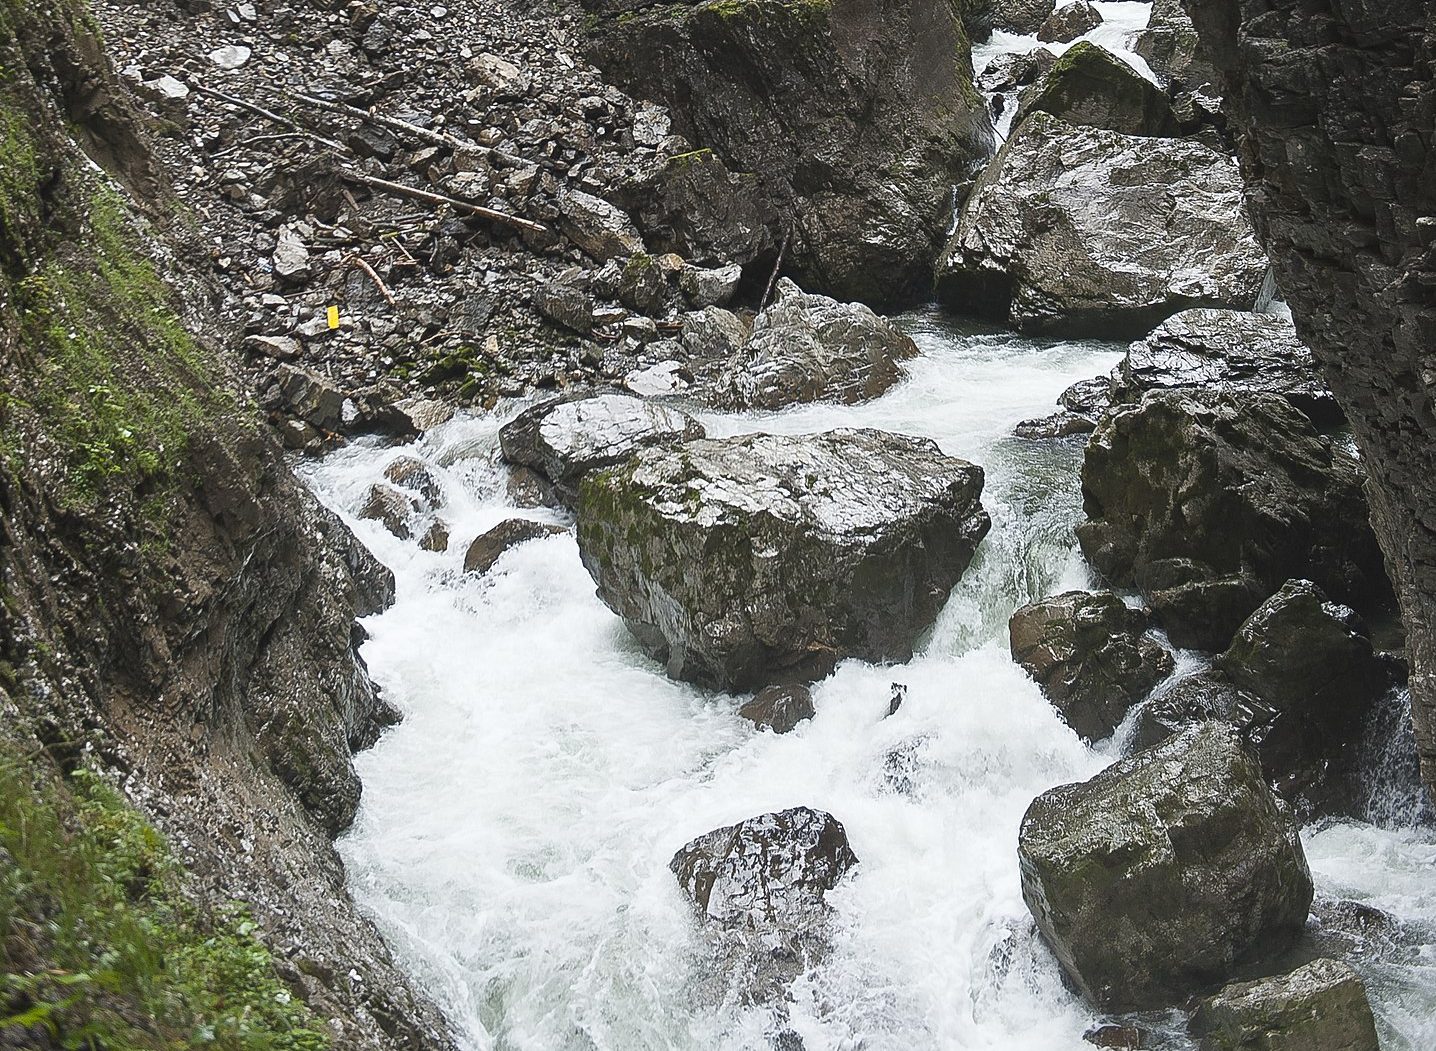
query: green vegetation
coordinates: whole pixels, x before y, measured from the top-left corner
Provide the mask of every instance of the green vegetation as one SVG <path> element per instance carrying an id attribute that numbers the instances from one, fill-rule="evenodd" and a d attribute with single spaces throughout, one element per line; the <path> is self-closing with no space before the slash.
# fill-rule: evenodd
<path id="1" fill-rule="evenodd" d="M 0 959 L 0 1044 L 26 1029 L 47 1035 L 59 1047 L 92 1051 L 163 1051 L 209 1047 L 231 1051 L 323 1051 L 330 1043 L 305 1005 L 292 996 L 275 974 L 273 960 L 241 906 L 206 914 L 182 897 L 183 871 L 162 836 L 97 775 L 81 770 L 66 780 L 19 756 L 13 746 L 0 746 Z"/>

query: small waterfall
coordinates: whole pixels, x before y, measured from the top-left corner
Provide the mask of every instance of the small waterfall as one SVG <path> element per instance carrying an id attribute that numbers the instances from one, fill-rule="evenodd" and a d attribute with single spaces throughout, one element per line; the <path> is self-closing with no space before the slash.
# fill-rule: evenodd
<path id="1" fill-rule="evenodd" d="M 1267 268 L 1253 308 L 1256 313 L 1270 313 L 1273 302 L 1277 300 L 1278 292 L 1275 279 L 1274 269 L 1269 265 Z"/>
<path id="2" fill-rule="evenodd" d="M 1436 810 L 1420 777 L 1418 754 L 1411 718 L 1411 702 L 1409 689 L 1391 692 L 1373 713 L 1367 727 L 1362 747 L 1366 799 L 1364 805 L 1364 819 L 1384 828 L 1406 828 L 1436 822 Z"/>

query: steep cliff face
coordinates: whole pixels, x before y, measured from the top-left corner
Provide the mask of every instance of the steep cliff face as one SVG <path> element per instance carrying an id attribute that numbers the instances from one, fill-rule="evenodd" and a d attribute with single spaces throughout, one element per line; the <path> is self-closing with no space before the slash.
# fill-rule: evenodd
<path id="1" fill-rule="evenodd" d="M 361 789 L 350 758 L 392 719 L 356 653 L 356 620 L 392 599 L 392 578 L 295 481 L 229 375 L 224 326 L 203 312 L 207 291 L 189 278 L 183 226 L 160 223 L 170 205 L 142 124 L 110 69 L 78 2 L 0 0 L 0 516 L 0 745 L 64 772 L 87 767 L 112 780 L 166 833 L 187 875 L 183 893 L 211 907 L 238 900 L 247 904 L 286 984 L 325 1021 L 339 1047 L 447 1047 L 438 1015 L 411 992 L 381 941 L 348 899 L 331 837 L 352 822 Z"/>
<path id="2" fill-rule="evenodd" d="M 1187 0 L 1204 45 L 1223 76 L 1255 224 L 1276 268 L 1278 285 L 1292 306 L 1300 335 L 1313 348 L 1350 420 L 1368 466 L 1373 521 L 1398 590 L 1409 639 L 1413 708 L 1425 779 L 1436 790 L 1436 407 L 1436 94 L 1436 6 L 1417 0 L 1383 0 L 1362 4 L 1322 0 Z"/>

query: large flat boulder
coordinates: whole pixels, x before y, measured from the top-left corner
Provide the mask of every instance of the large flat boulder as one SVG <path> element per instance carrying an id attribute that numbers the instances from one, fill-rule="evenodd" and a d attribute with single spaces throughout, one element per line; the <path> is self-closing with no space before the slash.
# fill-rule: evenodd
<path id="1" fill-rule="evenodd" d="M 597 65 L 632 95 L 661 102 L 669 109 L 675 129 L 693 143 L 713 150 L 729 172 L 756 176 L 755 198 L 774 201 L 788 229 L 776 231 L 786 268 L 806 289 L 875 305 L 923 298 L 931 285 L 932 262 L 948 231 L 954 187 L 970 182 L 972 170 L 993 151 L 993 132 L 985 103 L 973 84 L 971 49 L 960 6 L 945 0 L 894 0 L 881 4 L 811 0 L 720 0 L 650 5 L 631 0 L 583 0 L 595 16 L 589 27 L 589 50 Z"/>
<path id="2" fill-rule="evenodd" d="M 1084 555 L 1113 585 L 1139 589 L 1175 645 L 1217 651 L 1224 649 L 1243 620 L 1288 578 L 1311 578 L 1335 599 L 1365 610 L 1391 600 L 1381 555 L 1370 527 L 1359 461 L 1316 430 L 1310 419 L 1279 395 L 1193 389 L 1148 392 L 1139 403 L 1105 416 L 1087 444 L 1082 472 L 1085 521 L 1076 530 Z"/>
<path id="3" fill-rule="evenodd" d="M 1200 1039 L 1200 1051 L 1380 1051 L 1375 1022 L 1364 984 L 1354 968 L 1335 960 L 1319 958 L 1283 975 L 1230 984 L 1198 1006 L 1188 1025 L 1193 1035 Z"/>
<path id="4" fill-rule="evenodd" d="M 586 473 L 623 462 L 640 449 L 659 445 L 672 445 L 704 435 L 703 427 L 686 414 L 626 394 L 601 394 L 576 398 L 550 400 L 528 408 L 499 430 L 501 453 L 508 464 L 533 469 L 552 485 L 554 494 L 566 505 L 576 502 L 578 485 Z"/>
<path id="5" fill-rule="evenodd" d="M 877 431 L 844 429 L 810 436 L 753 435 L 693 441 L 675 449 L 646 449 L 626 466 L 592 475 L 582 485 L 577 537 L 584 563 L 598 584 L 598 594 L 674 677 L 736 691 L 824 676 L 844 656 L 876 661 L 907 661 L 917 636 L 931 624 L 991 524 L 979 501 L 983 482 L 982 468 L 942 454 L 932 441 Z"/>
<path id="6" fill-rule="evenodd" d="M 1290 319 L 1276 315 L 1208 308 L 1187 310 L 1172 316 L 1142 339 L 1132 343 L 1111 376 L 1111 393 L 1116 402 L 1132 404 L 1149 390 L 1202 388 L 1234 392 L 1262 392 L 1282 395 L 1324 429 L 1342 424 L 1344 418 L 1309 349 L 1301 342 Z"/>
<path id="7" fill-rule="evenodd" d="M 825 296 L 805 293 L 787 278 L 779 281 L 775 301 L 755 317 L 750 336 L 727 361 L 709 397 L 719 407 L 774 409 L 797 403 L 831 401 L 850 404 L 874 398 L 893 386 L 903 375 L 900 362 L 917 355 L 917 347 L 907 335 L 860 303 L 841 303 Z"/>
<path id="8" fill-rule="evenodd" d="M 1009 621 L 1010 646 L 1014 659 L 1032 676 L 1069 725 L 1089 742 L 1109 737 L 1136 703 L 1140 702 L 1174 667 L 1172 656 L 1147 633 L 1151 625 L 1148 613 L 1128 607 L 1117 595 L 1068 592 L 1028 604 L 1015 611 Z"/>
<path id="9" fill-rule="evenodd" d="M 1197 306 L 1252 308 L 1266 272 L 1266 262 L 1247 218 L 1240 175 L 1230 159 L 1195 141 L 1127 135 L 1070 124 L 1038 111 L 1024 121 L 985 172 L 962 210 L 959 224 L 938 265 L 937 294 L 944 303 L 957 311 L 990 317 L 1025 331 L 1135 338 L 1177 311 Z"/>
<path id="10" fill-rule="evenodd" d="M 1303 931 L 1314 890 L 1294 820 L 1264 781 L 1261 770 L 1231 726 L 1212 722 L 1189 730 L 1131 758 L 1121 760 L 1085 783 L 1063 786 L 1039 795 L 1022 819 L 1019 841 L 1023 896 L 1064 970 L 1085 996 L 1105 1011 L 1119 1012 L 1164 1008 L 1232 977 L 1239 966 L 1266 961 L 1289 949 Z"/>

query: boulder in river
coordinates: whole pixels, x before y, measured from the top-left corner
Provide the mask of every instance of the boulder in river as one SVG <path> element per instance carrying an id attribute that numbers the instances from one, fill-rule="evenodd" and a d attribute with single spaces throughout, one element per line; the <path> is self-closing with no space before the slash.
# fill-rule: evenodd
<path id="1" fill-rule="evenodd" d="M 899 362 L 917 355 L 917 347 L 906 334 L 862 304 L 838 302 L 826 296 L 807 294 L 786 278 L 779 281 L 775 301 L 755 317 L 750 337 L 724 367 L 710 399 L 720 407 L 774 409 L 797 403 L 832 401 L 850 404 L 879 396 L 903 376 Z"/>
<path id="2" fill-rule="evenodd" d="M 1144 752 L 1113 764 L 1088 782 L 1054 788 L 1035 799 L 1022 820 L 1019 843 L 1023 896 L 1068 977 L 1102 1010 L 1117 1012 L 1163 1008 L 1231 977 L 1240 966 L 1268 961 L 1290 948 L 1303 931 L 1314 888 L 1294 820 L 1263 779 L 1261 769 L 1230 725 L 1208 723 L 1188 730 Z"/>
<path id="3" fill-rule="evenodd" d="M 1065 52 L 1035 88 L 1024 96 L 1016 119 L 1018 124 L 1033 112 L 1045 112 L 1071 124 L 1094 127 L 1136 136 L 1170 136 L 1178 133 L 1178 123 L 1166 94 L 1119 58 L 1101 46 L 1081 40 Z"/>
<path id="4" fill-rule="evenodd" d="M 993 28 L 1021 35 L 1031 35 L 1036 33 L 1053 13 L 1055 6 L 1055 0 L 992 0 L 992 22 Z"/>
<path id="5" fill-rule="evenodd" d="M 986 171 L 969 197 L 938 268 L 937 293 L 944 303 L 957 311 L 991 317 L 1025 331 L 1099 335 L 1109 338 L 1138 337 L 1175 312 L 1200 305 L 1249 309 L 1256 301 L 1267 265 L 1247 217 L 1240 176 L 1230 159 L 1194 141 L 1136 136 L 1072 125 L 1039 111 L 1025 120 Z"/>
<path id="6" fill-rule="evenodd" d="M 1024 606 L 1014 612 L 1008 624 L 1012 656 L 1036 681 L 1070 727 L 1090 742 L 1110 736 L 1133 705 L 1143 699 L 1175 666 L 1171 655 L 1157 642 L 1146 635 L 1151 623 L 1145 611 L 1130 608 L 1114 594 L 1092 594 L 1078 591 L 1060 594 Z"/>
<path id="7" fill-rule="evenodd" d="M 1190 1032 L 1201 1040 L 1201 1051 L 1380 1051 L 1377 1032 L 1366 989 L 1359 975 L 1348 964 L 1320 957 L 1285 975 L 1229 984 L 1216 994 L 1202 1002 L 1189 1021 Z"/>
<path id="8" fill-rule="evenodd" d="M 470 545 L 465 554 L 464 572 L 480 574 L 487 573 L 509 549 L 525 542 L 565 532 L 562 527 L 526 519 L 509 519 L 477 537 Z"/>
<path id="9" fill-rule="evenodd" d="M 1163 83 L 1177 88 L 1191 87 L 1217 82 L 1215 71 L 1202 49 L 1195 27 L 1181 0 L 1154 0 L 1147 25 L 1137 36 L 1133 50 L 1144 59 L 1153 72 Z"/>
<path id="10" fill-rule="evenodd" d="M 821 677 L 841 658 L 851 656 L 873 661 L 906 661 L 919 634 L 931 624 L 991 524 L 979 501 L 983 482 L 982 468 L 943 454 L 932 441 L 872 430 L 843 429 L 809 436 L 753 435 L 692 441 L 673 449 L 646 449 L 624 467 L 591 475 L 583 483 L 578 520 L 579 550 L 600 594 L 671 676 L 734 691 Z"/>
<path id="11" fill-rule="evenodd" d="M 1038 40 L 1047 43 L 1067 43 L 1075 40 L 1101 25 L 1103 21 L 1102 16 L 1088 0 L 1069 0 L 1046 18 L 1036 33 Z"/>
<path id="12" fill-rule="evenodd" d="M 1088 442 L 1081 475 L 1087 520 L 1076 528 L 1082 550 L 1091 563 L 1116 587 L 1136 587 L 1147 599 L 1174 645 L 1217 651 L 1226 647 L 1240 623 L 1288 578 L 1311 578 L 1334 598 L 1363 610 L 1391 600 L 1382 557 L 1370 528 L 1359 461 L 1318 432 L 1310 420 L 1280 395 L 1192 389 L 1148 392 L 1138 404 L 1107 415 Z"/>
<path id="13" fill-rule="evenodd" d="M 1341 425 L 1345 420 L 1309 349 L 1298 339 L 1291 319 L 1275 315 L 1220 309 L 1192 309 L 1173 315 L 1142 339 L 1132 343 L 1113 373 L 1109 390 L 1118 403 L 1134 404 L 1146 391 L 1185 388 L 1200 388 L 1230 392 L 1250 391 L 1280 394 L 1324 429 Z"/>
<path id="14" fill-rule="evenodd" d="M 757 176 L 752 198 L 773 202 L 789 228 L 773 240 L 783 251 L 784 266 L 804 287 L 843 299 L 882 305 L 922 298 L 931 284 L 932 262 L 949 228 L 954 187 L 964 185 L 994 147 L 988 110 L 973 84 L 970 47 L 960 5 L 944 0 L 889 0 L 883 4 L 815 2 L 811 0 L 720 0 L 644 5 L 628 0 L 584 0 L 594 16 L 587 30 L 590 53 L 599 67 L 633 95 L 666 105 L 676 132 L 712 150 L 730 172 Z"/>
<path id="15" fill-rule="evenodd" d="M 500 445 L 504 461 L 536 470 L 553 485 L 555 494 L 568 505 L 576 500 L 578 484 L 586 473 L 624 462 L 638 450 L 657 445 L 673 445 L 704 435 L 703 427 L 686 414 L 625 394 L 601 394 L 577 398 L 546 401 L 526 410 L 499 430 Z"/>
<path id="16" fill-rule="evenodd" d="M 758 729 L 769 729 L 778 734 L 786 733 L 792 730 L 801 722 L 813 718 L 815 712 L 810 689 L 804 684 L 779 685 L 765 687 L 754 698 L 739 709 L 738 715 L 753 722 Z"/>
<path id="17" fill-rule="evenodd" d="M 689 842 L 674 855 L 669 866 L 703 918 L 724 928 L 772 928 L 792 930 L 808 925 L 827 910 L 824 897 L 858 861 L 849 844 L 844 827 L 832 815 L 806 807 L 765 814 L 711 831 Z"/>

